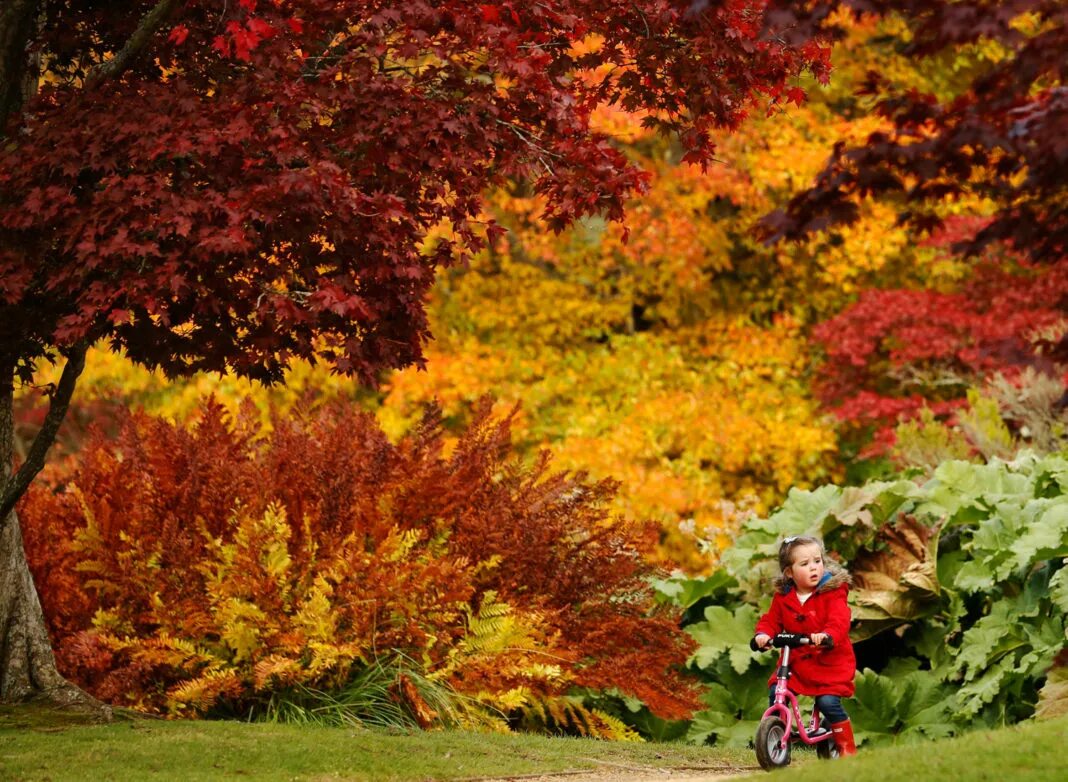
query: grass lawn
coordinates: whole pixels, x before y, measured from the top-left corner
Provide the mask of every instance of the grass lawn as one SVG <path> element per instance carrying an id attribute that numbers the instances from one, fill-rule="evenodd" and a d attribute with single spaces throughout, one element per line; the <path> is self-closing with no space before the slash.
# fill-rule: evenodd
<path id="1" fill-rule="evenodd" d="M 1068 717 L 1041 722 L 1030 722 L 994 731 L 977 731 L 957 738 L 935 742 L 920 741 L 869 750 L 862 748 L 857 757 L 833 762 L 803 762 L 797 767 L 775 772 L 770 778 L 776 782 L 845 782 L 849 780 L 876 780 L 880 782 L 968 782 L 986 780 L 994 782 L 1062 782 L 1068 779 L 1068 760 L 1065 756 L 1065 748 L 1068 743 Z M 747 782 L 755 782 L 765 774 L 747 777 Z"/>
<path id="2" fill-rule="evenodd" d="M 757 769 L 752 751 L 694 747 L 675 744 L 638 744 L 532 736 L 447 732 L 398 732 L 223 722 L 122 719 L 108 725 L 87 725 L 49 711 L 24 707 L 0 707 L 0 781 L 9 782 L 24 780 L 375 780 L 405 782 L 470 779 L 587 770 L 612 771 L 615 778 L 653 777 L 667 768 L 692 776 L 730 772 L 746 774 Z M 951 782 L 981 780 L 996 782 L 1060 782 L 1068 778 L 1064 749 L 1068 741 L 1068 717 L 993 731 L 979 731 L 956 739 L 861 750 L 859 757 L 830 762 L 818 761 L 812 752 L 799 752 L 794 765 L 769 777 L 759 770 L 744 778 L 751 782 L 766 778 L 775 782 L 841 782 L 872 779 L 881 782 Z"/>
<path id="3" fill-rule="evenodd" d="M 667 744 L 629 743 L 543 737 L 452 732 L 399 732 L 202 721 L 121 720 L 109 725 L 72 724 L 70 719 L 23 707 L 0 707 L 0 780 L 189 780 L 244 779 L 267 780 L 392 780 L 414 782 L 597 769 L 623 770 L 628 767 L 654 775 L 657 769 L 707 769 L 709 773 L 756 768 L 752 752 Z"/>

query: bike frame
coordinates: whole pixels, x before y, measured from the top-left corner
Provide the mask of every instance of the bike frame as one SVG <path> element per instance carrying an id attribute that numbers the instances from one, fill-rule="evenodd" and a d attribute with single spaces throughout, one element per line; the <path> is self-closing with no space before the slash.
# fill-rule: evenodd
<path id="1" fill-rule="evenodd" d="M 774 694 L 774 703 L 764 712 L 762 719 L 771 716 L 777 716 L 783 721 L 785 728 L 782 744 L 783 749 L 795 737 L 793 732 L 795 725 L 797 730 L 796 738 L 809 745 L 814 745 L 830 739 L 834 735 L 829 731 L 821 735 L 811 736 L 819 730 L 820 714 L 814 705 L 811 724 L 807 729 L 799 708 L 796 696 L 788 689 L 790 646 L 784 646 L 780 660 Z"/>

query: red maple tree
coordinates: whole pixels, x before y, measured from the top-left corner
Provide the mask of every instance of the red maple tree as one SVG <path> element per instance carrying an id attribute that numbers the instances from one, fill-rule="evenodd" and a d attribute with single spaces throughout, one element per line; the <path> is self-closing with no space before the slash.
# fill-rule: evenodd
<path id="1" fill-rule="evenodd" d="M 994 243 L 1007 243 L 1038 261 L 1058 261 L 1068 255 L 1068 211 L 1064 207 L 1068 177 L 1065 130 L 1068 118 L 1068 6 L 1061 0 L 819 0 L 809 3 L 782 1 L 767 17 L 787 40 L 802 42 L 813 36 L 835 35 L 834 12 L 845 8 L 859 13 L 898 14 L 909 25 L 910 39 L 902 44 L 909 55 L 920 58 L 983 42 L 997 44 L 1005 53 L 977 71 L 965 88 L 949 98 L 914 90 L 896 91 L 877 73 L 870 73 L 864 92 L 879 97 L 878 111 L 892 123 L 892 131 L 873 133 L 862 146 L 838 145 L 816 183 L 766 219 L 766 227 L 773 238 L 794 238 L 835 225 L 854 221 L 859 215 L 857 200 L 869 196 L 899 198 L 901 219 L 927 231 L 941 227 L 940 204 L 963 195 L 982 196 L 997 205 L 993 219 L 958 243 L 958 249 L 974 254 Z"/>
<path id="2" fill-rule="evenodd" d="M 544 0 L 538 3 L 407 0 L 142 0 L 119 4 L 72 0 L 10 0 L 0 13 L 0 565 L 6 575 L 0 587 L 1 699 L 18 699 L 38 692 L 64 699 L 80 697 L 57 676 L 11 510 L 44 461 L 70 399 L 88 346 L 102 339 L 140 363 L 176 374 L 223 369 L 272 382 L 294 357 L 314 357 L 372 382 L 378 369 L 418 363 L 428 333 L 423 301 L 436 269 L 474 250 L 495 227 L 478 223 L 484 188 L 506 178 L 528 178 L 547 199 L 547 218 L 557 228 L 586 213 L 618 218 L 627 197 L 643 189 L 644 175 L 588 123 L 593 107 L 605 102 L 650 110 L 650 124 L 679 135 L 691 161 L 710 159 L 710 130 L 736 126 L 761 94 L 775 95 L 804 68 L 825 77 L 828 51 L 815 38 L 795 45 L 761 35 L 766 0 Z M 13 473 L 11 406 L 14 382 L 28 379 L 36 360 L 67 361 L 48 416 L 23 465 Z M 456 240 L 421 244 L 429 228 L 449 224 Z"/>

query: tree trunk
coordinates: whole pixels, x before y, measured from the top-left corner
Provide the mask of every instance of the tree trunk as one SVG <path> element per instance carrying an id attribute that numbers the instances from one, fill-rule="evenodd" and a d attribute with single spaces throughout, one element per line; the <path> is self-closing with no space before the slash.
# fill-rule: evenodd
<path id="1" fill-rule="evenodd" d="M 108 721 L 111 717 L 111 709 L 66 680 L 58 672 L 41 606 L 26 558 L 17 514 L 12 510 L 0 528 L 0 703 L 37 700 L 59 706 L 93 712 Z M 4 493 L 12 479 L 12 466 L 14 426 L 13 409 L 13 372 L 0 369 L 0 494 Z"/>
<path id="2" fill-rule="evenodd" d="M 86 345 L 81 343 L 64 351 L 69 359 L 58 388 L 54 392 L 45 425 L 25 455 L 19 473 L 13 473 L 14 441 L 13 408 L 14 370 L 18 355 L 0 354 L 0 702 L 40 698 L 60 705 L 87 708 L 109 719 L 112 710 L 65 680 L 57 671 L 40 603 L 27 562 L 14 504 L 44 464 L 44 458 L 65 415 L 73 388 L 84 364 Z M 40 51 L 29 45 L 41 23 L 41 0 L 1 0 L 0 5 L 0 139 L 8 127 L 8 120 L 37 92 Z M 137 58 L 168 21 L 181 0 L 158 0 L 114 57 L 95 66 L 86 76 L 86 88 L 91 88 L 105 80 L 116 78 Z"/>
<path id="3" fill-rule="evenodd" d="M 8 702 L 38 699 L 64 706 L 78 706 L 103 710 L 107 708 L 67 681 L 58 673 L 39 600 L 26 560 L 17 516 L 13 511 L 0 535 L 0 701 Z"/>

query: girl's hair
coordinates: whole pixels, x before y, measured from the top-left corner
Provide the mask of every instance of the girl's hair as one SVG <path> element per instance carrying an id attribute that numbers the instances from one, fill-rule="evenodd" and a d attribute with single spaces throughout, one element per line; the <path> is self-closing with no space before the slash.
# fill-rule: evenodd
<path id="1" fill-rule="evenodd" d="M 792 552 L 799 547 L 809 545 L 814 545 L 818 547 L 822 556 L 826 558 L 824 545 L 821 539 L 813 536 L 803 535 L 785 538 L 780 545 L 778 558 L 780 575 L 776 580 L 777 587 L 783 584 L 792 584 L 792 580 L 785 576 L 785 570 L 792 565 Z"/>

